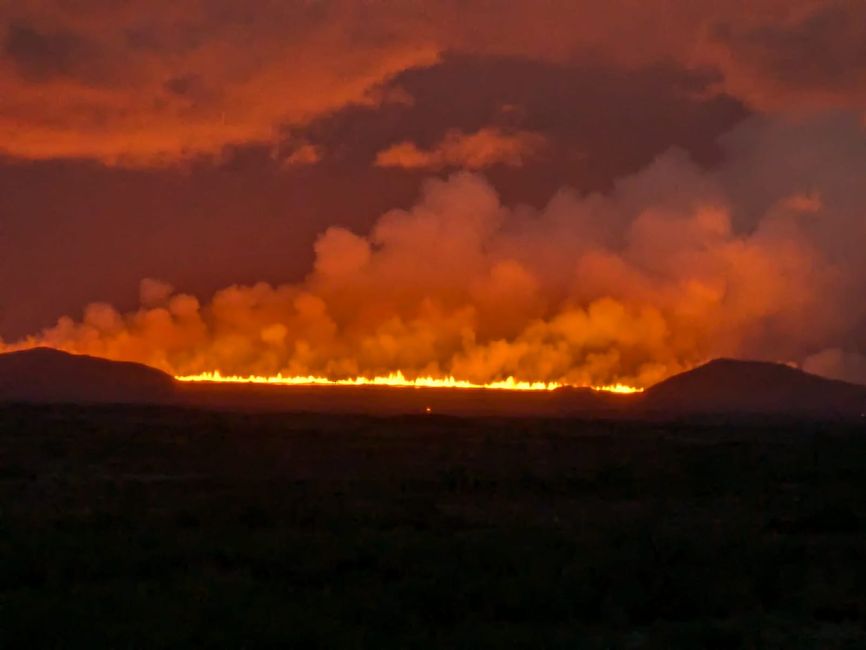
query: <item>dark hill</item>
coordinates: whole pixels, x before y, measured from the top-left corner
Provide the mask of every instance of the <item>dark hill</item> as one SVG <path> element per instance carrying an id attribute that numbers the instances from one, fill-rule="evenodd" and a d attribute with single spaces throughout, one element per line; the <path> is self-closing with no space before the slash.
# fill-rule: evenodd
<path id="1" fill-rule="evenodd" d="M 45 347 L 0 355 L 0 402 L 151 403 L 181 403 L 197 407 L 248 410 L 389 413 L 442 413 L 476 415 L 596 415 L 659 414 L 663 415 L 718 414 L 729 415 L 774 414 L 811 417 L 857 417 L 866 412 L 866 386 L 825 379 L 779 364 L 721 359 L 665 380 L 638 397 L 602 394 L 582 389 L 564 389 L 548 393 L 515 394 L 493 391 L 398 389 L 371 387 L 266 387 L 239 385 L 177 385 L 169 375 L 144 365 L 70 354 Z"/>
<path id="2" fill-rule="evenodd" d="M 75 355 L 48 348 L 36 348 L 0 355 L 0 402 L 20 401 L 39 402 L 118 403 L 155 403 L 170 400 L 174 390 L 174 379 L 158 370 L 136 363 L 118 362 L 87 356 Z"/>
<path id="3" fill-rule="evenodd" d="M 652 411 L 671 413 L 760 414 L 778 414 L 856 417 L 866 411 L 866 387 L 820 377 L 780 364 L 762 362 L 719 359 L 661 382 L 647 390 L 642 400 L 645 408 Z"/>

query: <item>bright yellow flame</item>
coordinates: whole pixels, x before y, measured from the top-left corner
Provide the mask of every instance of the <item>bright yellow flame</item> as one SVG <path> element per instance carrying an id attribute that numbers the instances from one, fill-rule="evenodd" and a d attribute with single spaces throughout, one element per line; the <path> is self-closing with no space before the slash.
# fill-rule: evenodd
<path id="1" fill-rule="evenodd" d="M 285 376 L 281 374 L 270 376 L 246 375 L 224 375 L 218 370 L 194 375 L 176 376 L 177 381 L 187 382 L 233 383 L 296 386 L 330 385 L 343 386 L 374 386 L 442 388 L 479 389 L 525 391 L 550 391 L 570 385 L 557 382 L 531 382 L 515 380 L 513 377 L 484 384 L 480 384 L 452 377 L 436 378 L 428 376 L 408 379 L 399 371 L 382 376 L 333 379 L 317 376 Z M 620 384 L 592 386 L 593 390 L 623 394 L 637 393 L 644 389 Z"/>
<path id="2" fill-rule="evenodd" d="M 590 387 L 594 390 L 604 392 L 608 392 L 620 394 L 631 394 L 643 392 L 644 389 L 623 384 L 617 383 L 616 384 L 604 385 Z"/>

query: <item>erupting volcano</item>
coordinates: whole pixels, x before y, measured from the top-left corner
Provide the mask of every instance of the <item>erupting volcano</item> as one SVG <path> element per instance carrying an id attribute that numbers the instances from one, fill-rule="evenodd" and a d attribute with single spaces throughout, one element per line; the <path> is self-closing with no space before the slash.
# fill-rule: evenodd
<path id="1" fill-rule="evenodd" d="M 715 357 L 734 356 L 783 361 L 837 377 L 857 368 L 855 355 L 833 346 L 852 324 L 833 304 L 854 286 L 806 234 L 828 222 L 815 216 L 824 209 L 820 198 L 795 195 L 775 204 L 751 232 L 738 231 L 722 184 L 679 155 L 670 154 L 623 182 L 610 197 L 560 192 L 541 210 L 506 206 L 491 185 L 479 175 L 463 173 L 426 183 L 414 208 L 385 212 L 366 236 L 341 227 L 329 227 L 315 240 L 313 269 L 301 283 L 234 285 L 216 292 L 208 303 L 155 279 L 141 282 L 139 309 L 123 312 L 103 302 L 88 305 L 81 320 L 63 317 L 54 326 L 5 346 L 6 351 L 40 346 L 153 366 L 185 381 L 238 382 L 270 384 L 361 385 L 546 390 L 569 385 L 623 393 L 640 390 Z"/>
<path id="2" fill-rule="evenodd" d="M 799 61 L 791 52 L 763 51 L 758 39 L 784 23 L 793 34 L 768 37 L 767 49 L 808 42 L 808 52 L 859 53 L 860 33 L 827 42 L 815 25 L 862 25 L 862 10 L 851 17 L 780 3 L 734 30 L 737 12 L 723 7 L 684 13 L 666 5 L 664 14 L 679 27 L 631 47 L 641 29 L 605 46 L 587 35 L 610 33 L 611 25 L 568 3 L 557 3 L 540 42 L 473 23 L 468 41 L 432 27 L 437 17 L 423 13 L 424 37 L 413 42 L 397 17 L 369 6 L 373 36 L 344 49 L 338 28 L 293 49 L 268 26 L 303 24 L 302 16 L 263 8 L 264 23 L 245 13 L 238 23 L 264 30 L 249 41 L 228 28 L 219 46 L 185 49 L 174 21 L 128 23 L 134 13 L 104 9 L 118 25 L 87 29 L 73 16 L 67 34 L 62 13 L 20 10 L 3 45 L 9 63 L 0 64 L 0 87 L 20 94 L 13 108 L 0 108 L 0 153 L 37 162 L 10 171 L 0 204 L 0 352 L 42 347 L 151 366 L 185 382 L 291 385 L 405 386 L 533 391 L 579 386 L 620 393 L 636 392 L 718 357 L 782 362 L 822 376 L 856 382 L 866 381 L 866 263 L 861 249 L 866 237 L 866 140 L 862 118 L 862 78 L 816 89 L 786 73 L 779 76 L 775 102 L 761 89 L 775 61 Z M 267 40 L 274 67 L 248 49 Z M 311 66 L 306 74 L 285 63 L 300 58 Z M 577 11 L 581 29 L 559 29 Z M 38 172 L 55 179 L 57 192 L 32 192 L 50 185 Z M 503 13 L 522 26 L 526 15 Z"/>
<path id="3" fill-rule="evenodd" d="M 866 0 L 0 0 L 0 646 L 4 648 L 245 647 L 444 648 L 866 648 L 866 436 Z"/>

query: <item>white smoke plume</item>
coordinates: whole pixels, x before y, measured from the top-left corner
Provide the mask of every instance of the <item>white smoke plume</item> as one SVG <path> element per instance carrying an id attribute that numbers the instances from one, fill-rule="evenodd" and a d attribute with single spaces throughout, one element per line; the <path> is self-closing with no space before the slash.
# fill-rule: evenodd
<path id="1" fill-rule="evenodd" d="M 840 114 L 797 123 L 755 118 L 738 127 L 723 140 L 724 162 L 712 171 L 703 170 L 677 150 L 667 152 L 642 171 L 619 181 L 610 193 L 585 195 L 563 188 L 541 209 L 504 205 L 483 176 L 465 172 L 427 181 L 414 208 L 387 212 L 366 235 L 331 226 L 317 239 L 315 266 L 303 282 L 227 287 L 204 303 L 159 281 L 142 281 L 140 310 L 123 314 L 108 304 L 90 304 L 79 321 L 65 316 L 53 327 L 5 348 L 44 345 L 111 358 L 138 361 L 181 375 L 219 369 L 222 373 L 316 375 L 335 377 L 380 375 L 399 370 L 408 375 L 451 375 L 479 383 L 511 377 L 586 385 L 621 383 L 642 387 L 716 356 L 738 356 L 796 363 L 825 374 L 864 380 L 866 262 L 861 250 L 866 238 L 866 136 L 857 117 Z"/>

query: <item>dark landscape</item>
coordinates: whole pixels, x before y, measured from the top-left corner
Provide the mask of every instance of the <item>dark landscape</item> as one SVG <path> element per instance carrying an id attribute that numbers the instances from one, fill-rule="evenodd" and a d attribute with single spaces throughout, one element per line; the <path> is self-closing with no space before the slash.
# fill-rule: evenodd
<path id="1" fill-rule="evenodd" d="M 639 394 L 617 394 L 583 388 L 567 387 L 551 391 L 510 391 L 477 389 L 401 388 L 366 386 L 293 386 L 178 382 L 165 373 L 139 364 L 112 361 L 45 348 L 37 348 L 0 355 L 0 402 L 98 404 L 154 404 L 195 407 L 221 411 L 284 412 L 305 412 L 388 415 L 425 413 L 468 416 L 580 416 L 648 419 L 666 419 L 693 416 L 749 417 L 766 416 L 858 421 L 866 417 L 866 386 L 827 379 L 776 363 L 719 359 L 666 380 Z"/>
<path id="2" fill-rule="evenodd" d="M 486 417 L 431 414 L 360 414 L 299 412 L 277 412 L 271 395 L 265 408 L 231 408 L 184 404 L 54 404 L 32 396 L 0 406 L 0 623 L 4 647 L 201 647 L 292 647 L 813 648 L 861 648 L 866 642 L 866 507 L 866 429 L 861 418 L 758 412 L 753 401 L 748 412 L 612 413 Z M 74 378 L 93 362 L 52 354 Z M 772 376 L 811 385 L 813 379 L 786 368 L 768 367 Z M 151 379 L 137 367 L 108 365 L 104 371 Z M 680 391 L 696 390 L 687 376 L 672 380 Z M 732 365 L 710 365 L 729 382 Z M 706 370 L 697 374 L 699 390 L 706 390 Z M 764 365 L 739 366 L 767 372 Z"/>

